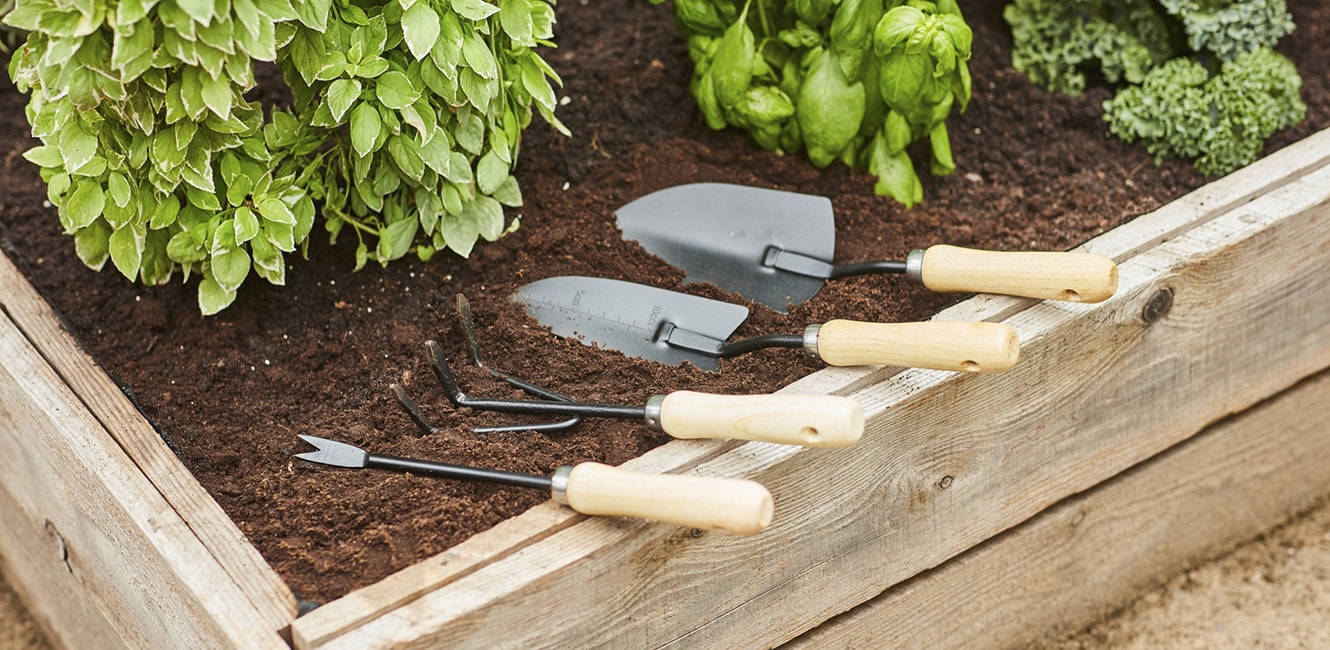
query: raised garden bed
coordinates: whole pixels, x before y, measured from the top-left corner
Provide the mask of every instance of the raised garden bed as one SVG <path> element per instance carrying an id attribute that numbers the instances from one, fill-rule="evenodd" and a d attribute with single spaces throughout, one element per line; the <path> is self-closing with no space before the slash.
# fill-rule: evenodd
<path id="1" fill-rule="evenodd" d="M 909 213 L 871 196 L 871 181 L 841 168 L 818 174 L 802 161 L 757 153 L 737 135 L 707 133 L 687 104 L 683 56 L 665 13 L 624 2 L 560 7 L 561 51 L 570 98 L 574 141 L 535 130 L 523 152 L 524 229 L 465 264 L 439 260 L 350 275 L 344 252 L 318 247 L 285 289 L 256 289 L 222 317 L 205 320 L 193 313 L 192 287 L 145 290 L 79 269 L 41 201 L 34 174 L 11 154 L 5 174 L 28 175 L 3 210 L 17 259 L 93 355 L 135 394 L 133 405 L 58 324 L 52 311 L 5 262 L 4 309 L 5 520 L 24 522 L 3 538 L 6 568 L 40 615 L 69 644 L 115 636 L 137 646 L 187 637 L 241 645 L 277 644 L 296 611 L 292 593 L 329 603 L 293 623 L 296 645 L 361 647 L 396 642 L 658 645 L 680 642 L 733 646 L 779 644 L 919 573 L 942 566 L 818 632 L 860 620 L 907 630 L 875 606 L 1012 537 L 985 541 L 1191 437 L 1222 416 L 1244 410 L 1329 365 L 1325 294 L 1327 137 L 1323 133 L 1086 244 L 1122 265 L 1120 295 L 1102 305 L 1084 306 L 983 297 L 946 309 L 936 318 L 1002 320 L 1018 328 L 1025 353 L 1015 371 L 989 377 L 884 369 L 825 369 L 775 353 L 726 363 L 720 375 L 637 363 L 555 339 L 531 327 L 505 297 L 528 279 L 563 273 L 609 275 L 670 286 L 679 274 L 617 238 L 612 207 L 658 187 L 692 180 L 730 180 L 826 194 L 836 203 L 843 259 L 866 259 L 937 241 L 1007 248 L 1063 248 L 1168 201 L 1200 181 L 1184 164 L 1154 168 L 1143 153 L 1103 137 L 1094 94 L 1078 100 L 1045 97 L 1005 67 L 1005 40 L 995 8 L 967 7 L 967 16 L 984 34 L 975 104 L 954 129 L 959 174 L 929 183 L 926 207 Z M 494 364 L 587 399 L 633 401 L 653 392 L 695 386 L 722 392 L 773 390 L 849 393 L 864 402 L 871 422 L 864 443 L 844 451 L 706 442 L 660 444 L 632 426 L 602 424 L 550 439 L 521 434 L 488 440 L 460 432 L 419 439 L 386 390 L 387 382 L 426 375 L 421 342 L 434 337 L 462 357 L 450 306 L 455 291 L 468 293 Z M 572 460 L 603 460 L 648 470 L 743 476 L 760 480 L 777 496 L 777 523 L 758 537 L 738 538 L 625 520 L 587 519 L 543 501 L 543 495 L 411 478 L 317 471 L 288 461 L 304 432 L 323 432 L 388 451 L 540 472 Z M 834 285 L 788 317 L 758 310 L 743 331 L 760 334 L 833 317 L 905 320 L 927 317 L 949 301 L 880 278 Z M 1283 143 L 1327 126 L 1324 69 L 1303 69 L 1313 118 Z M 1305 9 L 1289 49 L 1324 43 L 1324 9 Z M 427 413 L 452 429 L 483 421 L 436 406 Z M 1273 510 L 1303 500 L 1306 494 L 1281 490 Z M 438 392 L 424 380 L 411 384 L 418 398 Z M 467 540 L 476 523 L 502 523 Z M 251 401 L 232 396 L 248 386 L 259 395 Z M 995 146 L 995 132 L 1022 146 Z M 147 420 L 155 421 L 183 466 Z M 1302 459 L 1321 458 L 1310 442 Z"/>

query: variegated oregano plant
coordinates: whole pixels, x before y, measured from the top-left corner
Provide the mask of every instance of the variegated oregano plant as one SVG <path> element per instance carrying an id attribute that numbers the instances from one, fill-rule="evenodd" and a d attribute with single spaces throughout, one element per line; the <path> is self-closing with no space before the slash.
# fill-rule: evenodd
<path id="1" fill-rule="evenodd" d="M 40 144 L 24 156 L 40 167 L 52 202 L 83 263 L 100 270 L 108 259 L 126 277 L 152 286 L 168 282 L 176 270 L 199 275 L 199 308 L 208 315 L 229 306 L 251 272 L 276 285 L 285 283 L 286 255 L 305 249 L 316 221 L 335 239 L 349 228 L 357 239 L 355 268 L 373 260 L 384 264 L 412 252 L 424 260 L 443 248 L 467 257 L 478 240 L 493 240 L 518 225 L 505 219 L 504 207 L 522 204 L 512 170 L 533 109 L 566 134 L 554 115 L 556 74 L 533 48 L 553 45 L 553 0 L 398 0 L 385 3 L 325 0 L 20 0 L 4 22 L 31 33 L 12 58 L 9 76 L 31 97 L 26 113 Z M 244 96 L 255 84 L 255 61 L 275 62 L 292 93 L 291 106 L 265 106 Z"/>

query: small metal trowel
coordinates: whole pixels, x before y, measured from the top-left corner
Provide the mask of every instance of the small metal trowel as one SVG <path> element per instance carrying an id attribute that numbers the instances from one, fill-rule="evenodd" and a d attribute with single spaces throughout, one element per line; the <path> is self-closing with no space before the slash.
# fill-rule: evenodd
<path id="1" fill-rule="evenodd" d="M 718 183 L 698 183 L 672 187 L 643 196 L 616 210 L 617 222 L 625 238 L 638 241 L 646 250 L 685 270 L 687 282 L 709 282 L 782 312 L 813 297 L 827 280 L 866 274 L 901 273 L 937 292 L 976 292 L 1088 303 L 1103 301 L 1115 293 L 1118 280 L 1116 264 L 1102 255 L 1071 252 L 994 252 L 943 245 L 912 251 L 904 261 L 873 261 L 833 266 L 836 236 L 832 204 L 826 197 L 770 189 Z"/>
<path id="2" fill-rule="evenodd" d="M 573 337 L 634 356 L 676 365 L 688 361 L 702 369 L 718 370 L 718 359 L 770 347 L 798 348 L 832 366 L 886 365 L 971 372 L 1003 371 L 1012 367 L 1020 356 L 1016 331 L 1006 324 L 983 322 L 868 323 L 841 319 L 807 326 L 802 334 L 773 334 L 732 342 L 725 342 L 750 314 L 743 306 L 624 281 L 576 276 L 564 276 L 536 281 L 519 289 L 514 297 L 531 316 L 560 336 Z"/>

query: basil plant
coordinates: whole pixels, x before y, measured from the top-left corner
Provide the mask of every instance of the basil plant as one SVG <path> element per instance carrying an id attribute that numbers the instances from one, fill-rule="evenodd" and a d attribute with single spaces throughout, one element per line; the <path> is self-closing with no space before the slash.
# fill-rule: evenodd
<path id="1" fill-rule="evenodd" d="M 674 14 L 677 27 L 688 36 L 689 52 L 695 66 L 690 88 L 708 125 L 715 130 L 732 127 L 744 129 L 761 148 L 786 153 L 804 152 L 815 166 L 824 167 L 837 160 L 877 175 L 876 192 L 910 206 L 922 201 L 923 189 L 907 149 L 913 143 L 928 139 L 932 174 L 947 175 L 955 168 L 945 121 L 955 106 L 964 111 L 972 93 L 968 63 L 973 35 L 954 0 L 751 0 L 741 5 L 734 0 L 674 0 Z"/>

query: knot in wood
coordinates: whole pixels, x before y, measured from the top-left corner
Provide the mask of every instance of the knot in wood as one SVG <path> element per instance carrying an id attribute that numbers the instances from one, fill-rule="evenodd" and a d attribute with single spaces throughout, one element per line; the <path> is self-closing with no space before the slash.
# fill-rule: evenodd
<path id="1" fill-rule="evenodd" d="M 1158 290 L 1145 305 L 1142 311 L 1142 317 L 1146 324 L 1152 324 L 1166 316 L 1172 307 L 1174 294 L 1172 289 L 1167 286 Z"/>
<path id="2" fill-rule="evenodd" d="M 949 475 L 944 475 L 940 480 L 938 484 L 941 489 L 947 489 L 951 486 L 953 481 L 953 477 Z"/>

